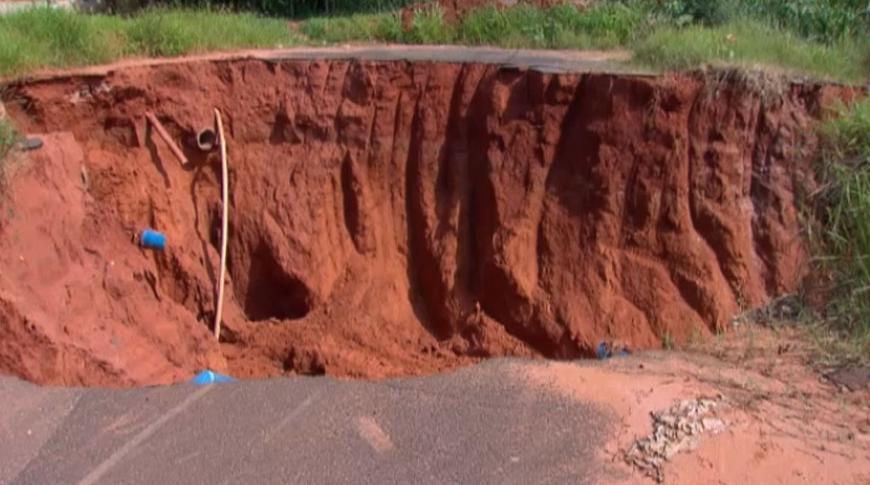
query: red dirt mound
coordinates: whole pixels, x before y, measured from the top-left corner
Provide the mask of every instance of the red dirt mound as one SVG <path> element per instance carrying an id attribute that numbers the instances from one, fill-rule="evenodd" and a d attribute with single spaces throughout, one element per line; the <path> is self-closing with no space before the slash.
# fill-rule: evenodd
<path id="1" fill-rule="evenodd" d="M 816 143 L 812 126 L 825 100 L 844 95 L 842 88 L 795 84 L 764 94 L 743 81 L 692 76 L 649 77 L 602 74 L 550 74 L 495 66 L 396 62 L 246 60 L 203 62 L 122 69 L 111 73 L 24 83 L 6 90 L 7 109 L 25 132 L 43 134 L 46 146 L 23 163 L 7 190 L 0 217 L 0 368 L 36 382 L 121 385 L 172 382 L 207 366 L 250 377 L 299 372 L 365 377 L 426 373 L 495 355 L 590 356 L 601 339 L 620 339 L 634 349 L 656 347 L 664 336 L 680 341 L 725 327 L 735 313 L 795 289 L 804 272 L 805 254 L 795 194 L 814 185 L 809 165 Z M 219 346 L 210 335 L 220 223 L 219 158 L 197 152 L 189 140 L 209 123 L 215 106 L 225 112 L 231 164 L 230 250 L 225 342 Z M 161 140 L 146 131 L 143 114 L 153 110 L 183 147 L 193 166 L 183 169 Z M 162 253 L 143 251 L 130 238 L 145 226 L 167 233 L 170 247 Z"/>

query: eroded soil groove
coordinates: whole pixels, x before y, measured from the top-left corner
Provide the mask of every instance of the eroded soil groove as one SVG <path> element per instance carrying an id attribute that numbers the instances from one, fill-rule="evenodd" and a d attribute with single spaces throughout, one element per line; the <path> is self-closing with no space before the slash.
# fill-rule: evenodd
<path id="1" fill-rule="evenodd" d="M 488 65 L 406 62 L 241 60 L 126 68 L 108 74 L 37 81 L 11 87 L 4 96 L 8 111 L 26 133 L 43 133 L 46 147 L 28 157 L 7 188 L 0 225 L 0 370 L 43 383 L 123 385 L 174 382 L 206 366 L 245 376 L 275 375 L 290 371 L 366 378 L 432 372 L 490 355 L 533 355 L 560 358 L 590 356 L 600 340 L 621 340 L 634 349 L 657 347 L 663 338 L 682 341 L 723 328 L 736 313 L 795 289 L 807 269 L 797 198 L 815 185 L 809 165 L 815 151 L 814 122 L 831 101 L 851 95 L 845 87 L 780 83 L 763 88 L 736 76 L 555 74 Z M 225 312 L 226 342 L 214 343 L 208 327 L 213 310 L 220 211 L 218 155 L 198 153 L 191 140 L 209 122 L 215 106 L 225 114 L 229 139 L 231 184 L 229 278 Z M 162 142 L 145 131 L 144 113 L 151 110 L 181 143 L 193 167 L 183 169 Z M 162 253 L 145 252 L 130 242 L 131 235 L 147 226 L 167 233 L 170 247 Z"/>

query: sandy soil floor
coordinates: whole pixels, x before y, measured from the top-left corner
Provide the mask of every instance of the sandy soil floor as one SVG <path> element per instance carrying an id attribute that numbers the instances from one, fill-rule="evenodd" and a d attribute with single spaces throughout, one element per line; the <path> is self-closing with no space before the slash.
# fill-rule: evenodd
<path id="1" fill-rule="evenodd" d="M 866 388 L 853 392 L 829 381 L 810 365 L 813 353 L 806 333 L 791 327 L 773 329 L 750 325 L 738 329 L 732 334 L 697 343 L 684 352 L 652 352 L 629 359 L 612 359 L 602 368 L 581 367 L 565 363 L 549 363 L 534 367 L 518 367 L 516 372 L 534 386 L 554 391 L 584 402 L 595 401 L 613 411 L 621 423 L 603 452 L 613 465 L 612 483 L 640 483 L 643 477 L 653 475 L 626 464 L 626 455 L 634 443 L 652 432 L 652 413 L 668 409 L 676 402 L 706 398 L 716 402 L 718 406 L 706 419 L 722 421 L 724 428 L 700 432 L 695 442 L 662 463 L 660 477 L 666 484 L 800 484 L 804 483 L 855 484 L 870 483 L 870 391 Z"/>

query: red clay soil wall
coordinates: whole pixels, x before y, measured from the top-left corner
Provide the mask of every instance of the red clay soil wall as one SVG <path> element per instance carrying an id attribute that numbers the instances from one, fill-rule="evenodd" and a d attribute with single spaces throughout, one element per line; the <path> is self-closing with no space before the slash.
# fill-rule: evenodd
<path id="1" fill-rule="evenodd" d="M 194 63 L 123 69 L 105 76 L 73 77 L 13 86 L 6 94 L 7 109 L 27 133 L 44 133 L 45 147 L 25 159 L 7 187 L 0 220 L 0 371 L 45 383 L 123 385 L 174 382 L 207 366 L 245 377 L 295 372 L 372 377 L 433 372 L 487 356 L 516 355 L 568 358 L 591 356 L 599 340 L 621 340 L 634 349 L 657 347 L 665 334 L 678 342 L 724 328 L 735 314 L 796 288 L 807 266 L 796 197 L 814 186 L 809 166 L 816 144 L 812 125 L 825 101 L 842 95 L 840 88 L 795 84 L 760 90 L 737 78 L 689 76 L 638 77 L 601 74 L 552 74 L 482 65 L 250 60 Z M 231 184 L 229 278 L 224 340 L 219 346 L 211 336 L 220 226 L 219 157 L 199 154 L 189 143 L 195 131 L 210 124 L 213 108 L 221 108 L 228 128 Z M 160 139 L 146 131 L 143 114 L 153 110 L 186 150 L 193 167 L 183 169 Z M 166 232 L 170 248 L 158 253 L 140 250 L 130 238 L 145 226 Z"/>

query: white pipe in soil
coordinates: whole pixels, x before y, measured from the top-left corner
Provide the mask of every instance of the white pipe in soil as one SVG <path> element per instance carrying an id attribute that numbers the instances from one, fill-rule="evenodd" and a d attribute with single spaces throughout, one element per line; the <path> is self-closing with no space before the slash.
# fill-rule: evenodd
<path id="1" fill-rule="evenodd" d="M 224 286 L 226 267 L 226 260 L 228 237 L 228 186 L 229 182 L 228 178 L 227 145 L 222 122 L 220 111 L 215 108 L 215 116 L 218 133 L 221 156 L 222 172 L 222 202 L 223 206 L 220 261 L 220 268 L 214 328 L 216 338 L 219 342 L 221 328 L 222 310 L 224 294 Z"/>

